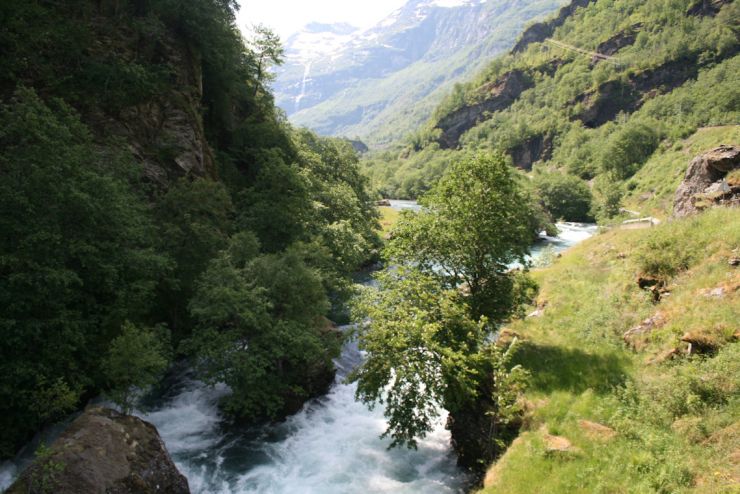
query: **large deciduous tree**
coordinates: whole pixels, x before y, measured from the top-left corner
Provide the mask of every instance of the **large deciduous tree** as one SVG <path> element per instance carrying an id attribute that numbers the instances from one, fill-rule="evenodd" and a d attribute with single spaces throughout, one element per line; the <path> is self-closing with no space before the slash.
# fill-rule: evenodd
<path id="1" fill-rule="evenodd" d="M 474 469 L 479 460 L 490 461 L 499 451 L 509 425 L 517 414 L 515 401 L 524 379 L 524 370 L 508 365 L 511 354 L 497 347 L 489 338 L 496 325 L 513 312 L 526 294 L 531 296 L 534 285 L 527 276 L 509 268 L 514 261 L 524 262 L 532 236 L 531 202 L 501 156 L 479 155 L 454 163 L 439 183 L 421 201 L 425 209 L 418 213 L 405 215 L 394 231 L 386 253 L 393 267 L 377 276 L 378 286 L 366 289 L 355 305 L 360 348 L 366 351 L 366 359 L 352 377 L 358 382 L 357 397 L 371 406 L 377 402 L 384 403 L 389 425 L 385 434 L 393 439 L 392 445 L 416 446 L 417 440 L 431 430 L 435 418 L 443 407 L 450 412 L 453 437 L 461 461 Z"/>
<path id="2" fill-rule="evenodd" d="M 532 241 L 532 213 L 528 199 L 518 184 L 515 175 L 502 156 L 481 154 L 468 157 L 452 164 L 438 184 L 419 201 L 425 207 L 419 214 L 402 216 L 388 248 L 388 256 L 393 263 L 412 263 L 422 271 L 438 278 L 444 286 L 462 289 L 469 294 L 467 298 L 475 317 L 484 315 L 493 320 L 499 320 L 509 315 L 514 305 L 516 279 L 510 268 L 514 262 L 524 263 Z"/>

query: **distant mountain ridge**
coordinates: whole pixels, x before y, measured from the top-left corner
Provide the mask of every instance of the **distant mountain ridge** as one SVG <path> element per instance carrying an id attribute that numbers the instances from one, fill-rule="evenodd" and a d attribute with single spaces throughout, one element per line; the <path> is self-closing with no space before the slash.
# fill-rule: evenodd
<path id="1" fill-rule="evenodd" d="M 295 124 L 310 127 L 323 134 L 358 137 L 373 144 L 387 144 L 398 140 L 428 118 L 434 108 L 454 84 L 477 72 L 491 57 L 511 47 L 524 26 L 532 20 L 556 9 L 565 2 L 561 0 L 411 0 L 370 29 L 363 31 L 346 24 L 310 24 L 286 41 L 286 63 L 280 70 L 274 87 L 277 104 L 284 109 Z"/>

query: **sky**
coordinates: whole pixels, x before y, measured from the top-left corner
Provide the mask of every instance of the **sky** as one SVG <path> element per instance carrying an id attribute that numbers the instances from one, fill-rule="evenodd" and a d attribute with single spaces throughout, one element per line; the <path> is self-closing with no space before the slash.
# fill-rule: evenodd
<path id="1" fill-rule="evenodd" d="M 345 22 L 357 27 L 364 28 L 370 27 L 404 4 L 407 0 L 239 0 L 241 7 L 238 18 L 239 27 L 243 29 L 247 25 L 261 23 L 266 25 L 278 33 L 283 41 L 310 22 L 332 23 Z"/>

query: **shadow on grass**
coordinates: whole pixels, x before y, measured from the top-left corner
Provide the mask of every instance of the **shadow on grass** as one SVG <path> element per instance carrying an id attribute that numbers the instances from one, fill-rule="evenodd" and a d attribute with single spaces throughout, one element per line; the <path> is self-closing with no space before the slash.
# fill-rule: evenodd
<path id="1" fill-rule="evenodd" d="M 581 350 L 554 346 L 538 345 L 531 342 L 523 342 L 519 348 L 513 360 L 513 365 L 520 364 L 531 372 L 530 389 L 544 392 L 561 391 L 569 391 L 575 393 L 581 393 L 589 389 L 600 394 L 608 393 L 614 386 L 623 383 L 626 376 L 626 370 L 623 362 L 618 355 L 610 354 L 597 354 L 587 353 Z"/>

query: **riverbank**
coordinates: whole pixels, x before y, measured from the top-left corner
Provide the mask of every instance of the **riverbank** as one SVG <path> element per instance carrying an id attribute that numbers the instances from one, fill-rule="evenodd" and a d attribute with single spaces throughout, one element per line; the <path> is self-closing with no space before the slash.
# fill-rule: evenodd
<path id="1" fill-rule="evenodd" d="M 193 378 L 186 369 L 180 369 L 162 386 L 163 392 L 157 397 L 142 404 L 136 414 L 156 426 L 178 469 L 187 477 L 193 493 L 220 493 L 227 494 L 254 492 L 289 493 L 293 492 L 336 493 L 386 492 L 393 493 L 463 493 L 469 486 L 469 478 L 456 465 L 457 460 L 450 445 L 450 433 L 445 427 L 446 413 L 438 419 L 432 432 L 421 442 L 417 451 L 401 448 L 387 450 L 391 440 L 379 438 L 387 426 L 381 405 L 372 410 L 354 400 L 356 384 L 346 384 L 343 379 L 363 359 L 354 342 L 347 342 L 336 361 L 337 377 L 328 395 L 310 401 L 302 410 L 282 423 L 256 427 L 236 427 L 229 425 L 219 411 L 218 402 L 229 390 L 224 386 L 209 387 Z M 545 237 L 532 248 L 535 257 L 548 245 L 553 252 L 560 252 L 595 234 L 596 226 L 583 224 L 561 224 L 559 237 Z M 7 463 L 4 470 L 9 484 L 17 470 L 13 464 Z M 404 201 L 391 207 L 399 209 L 418 209 L 415 203 Z"/>
<path id="2" fill-rule="evenodd" d="M 529 316 L 508 326 L 524 342 L 516 362 L 531 370 L 531 385 L 523 399 L 527 414 L 522 432 L 501 459 L 488 472 L 484 493 L 667 492 L 732 492 L 740 486 L 738 418 L 740 414 L 740 345 L 737 341 L 740 317 L 740 268 L 735 266 L 740 246 L 740 219 L 736 209 L 720 209 L 689 219 L 671 222 L 646 230 L 615 230 L 599 235 L 570 250 L 550 266 L 533 272 L 542 290 Z M 647 278 L 655 279 L 655 285 L 647 286 Z"/>

